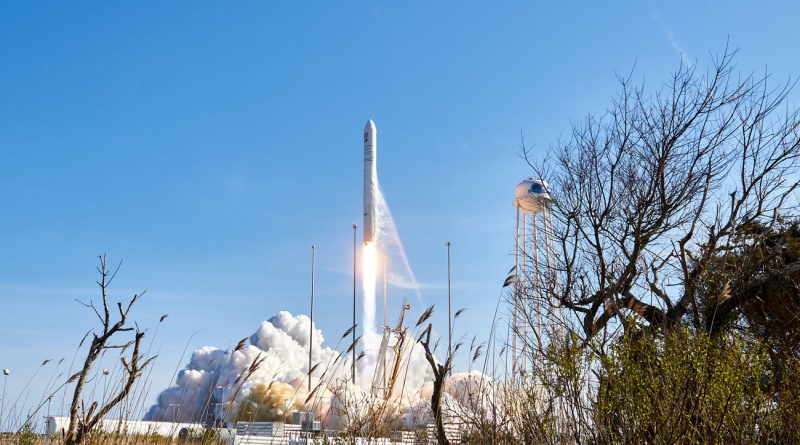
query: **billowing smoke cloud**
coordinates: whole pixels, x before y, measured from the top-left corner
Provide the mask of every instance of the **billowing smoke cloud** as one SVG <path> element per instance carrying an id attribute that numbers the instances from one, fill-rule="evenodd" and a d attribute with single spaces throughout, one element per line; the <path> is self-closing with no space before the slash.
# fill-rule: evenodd
<path id="1" fill-rule="evenodd" d="M 400 429 L 428 419 L 432 385 L 422 347 L 414 343 L 409 334 L 402 354 L 400 370 L 389 401 L 379 400 L 370 395 L 375 364 L 358 361 L 356 386 L 351 383 L 351 353 L 343 354 L 323 345 L 324 339 L 321 331 L 314 328 L 313 344 L 309 345 L 310 319 L 304 315 L 293 316 L 287 312 L 280 312 L 262 324 L 245 345 L 237 350 L 225 351 L 208 346 L 195 350 L 185 370 L 180 371 L 174 385 L 161 393 L 146 415 L 145 420 L 212 423 L 244 421 L 289 421 L 292 411 L 309 411 L 328 428 L 342 428 L 356 417 L 378 416 L 389 428 Z M 469 397 L 492 383 L 479 373 L 454 374 L 445 386 L 445 404 L 456 411 L 469 408 L 474 402 Z M 312 354 L 312 372 L 309 378 L 308 358 L 309 346 Z M 381 345 L 377 342 L 362 348 L 377 350 Z M 310 377 L 312 391 L 307 391 Z"/>
<path id="2" fill-rule="evenodd" d="M 160 394 L 156 405 L 152 406 L 145 416 L 145 420 L 190 421 L 209 422 L 214 419 L 232 420 L 241 415 L 252 415 L 265 420 L 278 420 L 287 410 L 292 411 L 302 405 L 308 383 L 309 317 L 302 315 L 294 317 L 289 312 L 280 312 L 263 323 L 249 339 L 250 344 L 233 351 L 225 351 L 207 346 L 194 351 L 187 367 L 179 372 L 175 385 Z M 312 384 L 316 385 L 324 373 L 329 378 L 342 378 L 347 368 L 339 354 L 331 348 L 322 348 L 324 339 L 320 330 L 314 329 L 313 343 L 310 347 L 313 364 L 317 364 L 311 374 Z M 256 414 L 252 414 L 252 402 L 260 406 Z M 268 409 L 260 405 L 271 403 L 276 406 Z"/>

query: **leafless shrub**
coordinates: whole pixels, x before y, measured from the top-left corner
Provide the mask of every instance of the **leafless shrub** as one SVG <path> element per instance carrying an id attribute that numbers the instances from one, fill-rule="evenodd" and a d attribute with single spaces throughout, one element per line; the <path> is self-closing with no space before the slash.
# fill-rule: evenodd
<path id="1" fill-rule="evenodd" d="M 64 444 L 71 445 L 83 443 L 86 436 L 97 424 L 108 413 L 119 403 L 128 396 L 136 380 L 141 376 L 143 371 L 156 357 L 140 357 L 140 344 L 146 333 L 127 325 L 129 312 L 134 304 L 146 291 L 134 296 L 124 308 L 122 303 L 117 303 L 119 317 L 116 321 L 112 320 L 107 291 L 108 286 L 116 275 L 116 270 L 112 275 L 107 268 L 105 254 L 100 259 L 100 266 L 98 270 L 102 278 L 97 283 L 101 288 L 102 302 L 102 314 L 92 302 L 81 304 L 92 309 L 100 321 L 102 329 L 100 332 L 92 332 L 92 339 L 82 368 L 76 375 L 74 393 L 70 407 L 70 423 L 64 437 Z M 124 350 L 133 345 L 130 359 L 121 356 L 120 362 L 127 376 L 121 388 L 109 400 L 103 400 L 102 407 L 95 401 L 87 409 L 84 405 L 82 397 L 88 377 L 93 365 L 103 352 L 110 349 Z M 133 340 L 120 344 L 108 344 L 117 333 L 135 331 Z"/>

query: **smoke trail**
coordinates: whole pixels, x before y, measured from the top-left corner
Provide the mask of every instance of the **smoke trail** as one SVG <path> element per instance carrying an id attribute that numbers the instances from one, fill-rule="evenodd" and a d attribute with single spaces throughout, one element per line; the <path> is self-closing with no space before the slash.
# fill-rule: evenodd
<path id="1" fill-rule="evenodd" d="M 400 257 L 407 273 L 411 280 L 413 288 L 420 303 L 422 302 L 419 288 L 405 252 L 388 205 L 381 190 L 378 186 L 375 192 L 377 212 L 376 242 L 364 244 L 362 256 L 363 277 L 362 281 L 364 297 L 362 325 L 364 326 L 364 338 L 363 349 L 365 353 L 364 361 L 360 366 L 363 370 L 362 374 L 372 376 L 379 351 L 378 346 L 381 337 L 376 331 L 375 315 L 376 305 L 378 253 L 378 246 L 384 255 L 388 256 L 395 251 Z"/>
<path id="2" fill-rule="evenodd" d="M 420 289 L 410 265 L 390 210 L 380 187 L 378 187 L 377 195 L 377 199 L 379 238 L 381 242 L 382 251 L 388 254 L 392 247 L 397 251 L 401 258 L 405 269 L 411 280 L 414 291 L 419 302 L 422 303 Z"/>

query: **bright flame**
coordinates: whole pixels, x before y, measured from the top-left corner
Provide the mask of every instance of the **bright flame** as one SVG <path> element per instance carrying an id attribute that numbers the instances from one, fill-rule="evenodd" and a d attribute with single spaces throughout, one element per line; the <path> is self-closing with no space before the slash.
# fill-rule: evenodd
<path id="1" fill-rule="evenodd" d="M 376 335 L 375 324 L 377 272 L 377 251 L 375 243 L 365 243 L 362 256 L 363 272 L 362 278 L 363 282 L 364 297 L 363 314 L 363 321 L 365 340 L 364 345 L 372 345 Z M 377 356 L 377 351 L 367 350 L 368 362 L 373 363 L 372 359 Z"/>

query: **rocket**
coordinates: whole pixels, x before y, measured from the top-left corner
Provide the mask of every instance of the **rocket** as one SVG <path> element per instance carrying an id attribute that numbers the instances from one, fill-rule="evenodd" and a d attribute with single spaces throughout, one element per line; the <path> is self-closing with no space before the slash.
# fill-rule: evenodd
<path id="1" fill-rule="evenodd" d="M 364 131 L 364 213 L 363 240 L 364 244 L 376 242 L 378 225 L 377 220 L 377 206 L 378 188 L 376 164 L 377 132 L 376 127 L 373 121 L 369 120 L 366 125 Z"/>

